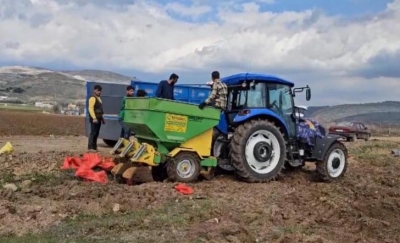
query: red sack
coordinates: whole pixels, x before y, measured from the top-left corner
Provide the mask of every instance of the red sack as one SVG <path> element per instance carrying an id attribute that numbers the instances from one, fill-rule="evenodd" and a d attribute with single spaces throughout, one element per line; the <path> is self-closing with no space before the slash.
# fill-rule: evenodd
<path id="1" fill-rule="evenodd" d="M 192 188 L 184 184 L 180 183 L 179 184 L 175 186 L 175 189 L 182 194 L 187 195 L 189 195 L 193 193 L 194 192 Z"/>
<path id="2" fill-rule="evenodd" d="M 82 162 L 80 158 L 76 157 L 76 158 L 71 157 L 67 157 L 64 159 L 63 166 L 61 168 L 62 170 L 71 169 L 78 169 Z"/>
<path id="3" fill-rule="evenodd" d="M 115 164 L 111 158 L 105 158 L 98 166 L 103 169 L 109 171 L 113 170 L 112 169 L 115 165 Z"/>
<path id="4" fill-rule="evenodd" d="M 99 167 L 105 170 L 110 171 L 115 165 L 111 158 L 107 158 L 103 160 L 100 155 L 93 153 L 85 153 L 82 158 L 76 157 L 66 157 L 62 166 L 61 169 L 65 170 L 68 169 L 76 169 L 75 176 L 81 178 L 85 179 L 89 181 L 94 181 L 102 183 L 108 182 L 107 173 L 104 171 L 95 172 L 93 169 L 95 167 Z"/>
<path id="5" fill-rule="evenodd" d="M 105 171 L 102 171 L 96 172 L 91 169 L 84 166 L 82 167 L 81 167 L 75 172 L 75 176 L 81 178 L 85 179 L 89 181 L 93 181 L 101 183 L 107 183 L 108 181 L 107 175 Z"/>

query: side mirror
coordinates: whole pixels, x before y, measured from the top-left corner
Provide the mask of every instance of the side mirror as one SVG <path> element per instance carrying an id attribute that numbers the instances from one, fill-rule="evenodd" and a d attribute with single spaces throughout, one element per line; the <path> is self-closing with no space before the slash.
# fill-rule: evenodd
<path id="1" fill-rule="evenodd" d="M 296 118 L 294 119 L 299 119 L 304 118 L 304 114 L 303 114 L 300 112 L 295 112 L 294 117 Z"/>
<path id="2" fill-rule="evenodd" d="M 308 88 L 306 90 L 306 99 L 308 102 L 311 98 L 311 90 L 312 89 Z"/>
<path id="3" fill-rule="evenodd" d="M 369 128 L 365 126 L 364 129 L 365 130 L 367 130 Z"/>

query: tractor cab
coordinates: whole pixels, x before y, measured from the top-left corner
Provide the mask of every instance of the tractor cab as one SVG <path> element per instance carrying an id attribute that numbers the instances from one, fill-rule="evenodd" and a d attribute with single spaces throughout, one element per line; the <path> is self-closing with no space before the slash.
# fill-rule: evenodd
<path id="1" fill-rule="evenodd" d="M 237 125 L 251 118 L 260 118 L 267 117 L 275 122 L 281 129 L 288 139 L 296 139 L 296 125 L 301 117 L 295 115 L 299 113 L 299 109 L 294 104 L 294 99 L 295 93 L 301 92 L 306 89 L 308 101 L 311 97 L 310 87 L 292 89 L 295 84 L 273 76 L 253 74 L 246 73 L 233 75 L 220 80 L 228 85 L 228 101 L 226 110 L 221 114 L 221 118 L 217 128 L 220 133 L 227 134 L 232 133 Z"/>

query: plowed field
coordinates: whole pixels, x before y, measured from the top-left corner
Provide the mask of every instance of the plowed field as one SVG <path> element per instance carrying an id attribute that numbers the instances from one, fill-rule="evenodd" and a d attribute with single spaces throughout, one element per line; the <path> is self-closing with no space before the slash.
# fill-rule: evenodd
<path id="1" fill-rule="evenodd" d="M 112 181 L 104 185 L 82 181 L 74 177 L 73 171 L 61 171 L 60 167 L 66 155 L 78 155 L 85 152 L 87 139 L 81 136 L 84 132 L 83 118 L 28 113 L 0 112 L 0 146 L 9 140 L 15 147 L 14 155 L 0 156 L 0 242 L 230 242 L 400 242 L 400 159 L 390 156 L 390 150 L 399 147 L 400 141 L 394 139 L 390 141 L 373 139 L 367 142 L 346 143 L 351 156 L 348 172 L 342 180 L 330 184 L 313 181 L 314 164 L 310 164 L 303 170 L 296 172 L 282 172 L 279 180 L 264 184 L 251 184 L 239 182 L 231 175 L 221 175 L 212 181 L 201 181 L 189 185 L 194 189 L 194 194 L 189 196 L 182 195 L 175 191 L 173 183 L 150 183 L 137 186 L 122 185 Z M 101 153 L 106 154 L 109 148 L 100 147 Z"/>

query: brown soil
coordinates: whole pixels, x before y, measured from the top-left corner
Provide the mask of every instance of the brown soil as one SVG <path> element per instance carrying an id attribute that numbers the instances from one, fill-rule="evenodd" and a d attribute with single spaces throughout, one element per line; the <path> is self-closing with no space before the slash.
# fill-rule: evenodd
<path id="1" fill-rule="evenodd" d="M 347 143 L 351 156 L 348 172 L 342 180 L 332 183 L 318 183 L 312 179 L 315 167 L 312 163 L 300 172 L 283 172 L 279 180 L 264 184 L 250 184 L 237 181 L 232 175 L 221 175 L 211 181 L 202 181 L 191 184 L 195 194 L 188 196 L 181 195 L 173 189 L 174 183 L 151 183 L 134 186 L 121 185 L 111 180 L 106 185 L 81 181 L 73 176 L 73 171 L 61 171 L 60 167 L 66 155 L 78 155 L 85 152 L 86 137 L 38 136 L 13 136 L 0 139 L 0 145 L 9 140 L 15 146 L 15 154 L 0 157 L 0 242 L 44 242 L 85 242 L 316 242 L 400 242 L 400 160 L 390 155 L 390 150 L 400 146 L 400 141 L 372 140 L 368 142 Z M 48 134 L 50 128 L 36 126 L 41 134 Z M 17 191 L 2 187 L 10 183 L 17 186 Z M 106 155 L 108 148 L 102 147 L 100 151 Z"/>
<path id="2" fill-rule="evenodd" d="M 8 110 L 0 110 L 0 135 L 62 135 L 73 136 L 84 135 L 85 128 L 84 117 L 70 116 L 30 112 L 23 112 Z"/>

